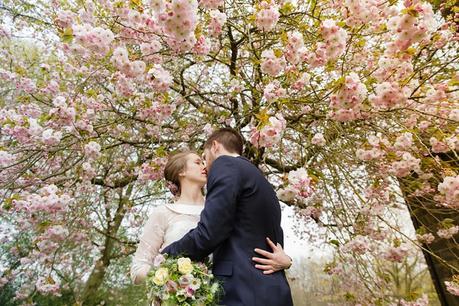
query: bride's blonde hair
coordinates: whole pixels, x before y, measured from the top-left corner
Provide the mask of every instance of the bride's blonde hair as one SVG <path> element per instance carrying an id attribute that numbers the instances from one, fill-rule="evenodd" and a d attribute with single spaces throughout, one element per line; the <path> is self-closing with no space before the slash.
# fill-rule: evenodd
<path id="1" fill-rule="evenodd" d="M 180 187 L 179 174 L 185 170 L 187 161 L 187 156 L 191 154 L 196 154 L 196 152 L 190 151 L 185 151 L 187 152 L 182 152 L 171 155 L 169 158 L 164 169 L 164 176 L 167 181 L 173 184 L 172 187 L 169 183 L 169 188 L 174 195 L 180 194 L 181 186 Z M 175 186 L 177 190 L 173 190 Z"/>

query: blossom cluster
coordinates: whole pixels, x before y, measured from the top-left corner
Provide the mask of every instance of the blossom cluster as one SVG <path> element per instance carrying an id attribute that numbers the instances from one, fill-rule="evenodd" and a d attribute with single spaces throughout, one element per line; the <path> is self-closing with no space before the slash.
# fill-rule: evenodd
<path id="1" fill-rule="evenodd" d="M 227 19 L 227 17 L 225 13 L 221 12 L 218 10 L 211 10 L 209 14 L 211 18 L 209 25 L 210 34 L 215 37 L 219 36 L 222 33 L 223 27 Z"/>
<path id="2" fill-rule="evenodd" d="M 146 66 L 145 62 L 138 60 L 134 61 L 130 61 L 128 52 L 125 46 L 120 46 L 114 50 L 112 57 L 113 62 L 119 71 L 123 73 L 125 76 L 134 78 L 143 76 L 144 72 L 145 72 Z"/>
<path id="3" fill-rule="evenodd" d="M 326 55 L 329 60 L 332 60 L 337 58 L 344 53 L 346 47 L 347 33 L 344 29 L 338 26 L 334 20 L 329 19 L 322 21 L 321 29 L 321 33 L 325 43 Z"/>
<path id="4" fill-rule="evenodd" d="M 211 9 L 216 9 L 224 4 L 224 1 L 222 0 L 200 0 L 198 5 L 204 8 Z"/>
<path id="5" fill-rule="evenodd" d="M 401 159 L 402 160 L 393 162 L 391 170 L 393 174 L 394 174 L 398 177 L 403 177 L 407 176 L 413 171 L 420 173 L 421 173 L 420 164 L 421 159 L 415 158 L 411 153 L 407 152 L 404 152 Z"/>
<path id="6" fill-rule="evenodd" d="M 280 113 L 275 116 L 270 117 L 267 123 L 263 125 L 260 130 L 255 127 L 252 128 L 250 138 L 250 142 L 256 147 L 270 147 L 277 143 L 281 140 L 282 135 L 282 131 L 286 128 L 286 121 Z"/>
<path id="7" fill-rule="evenodd" d="M 362 255 L 371 250 L 370 243 L 367 237 L 359 235 L 358 235 L 341 247 L 342 252 L 351 252 Z"/>
<path id="8" fill-rule="evenodd" d="M 441 238 L 446 239 L 450 239 L 459 232 L 459 226 L 452 226 L 452 227 L 440 229 L 437 231 L 437 235 Z"/>
<path id="9" fill-rule="evenodd" d="M 415 1 L 405 1 L 406 9 L 402 14 L 390 18 L 388 22 L 388 27 L 396 36 L 396 40 L 392 43 L 394 50 L 405 50 L 415 43 L 420 42 L 428 37 L 429 32 L 434 30 L 436 28 L 436 24 L 432 7 L 429 3 L 422 3 L 417 0 Z"/>
<path id="10" fill-rule="evenodd" d="M 446 284 L 447 291 L 456 296 L 459 296 L 459 275 L 454 275 L 451 281 L 445 281 L 445 286 Z"/>
<path id="11" fill-rule="evenodd" d="M 287 61 L 292 64 L 295 65 L 300 63 L 305 57 L 308 52 L 308 51 L 304 44 L 304 39 L 302 34 L 298 31 L 293 31 L 295 32 L 289 32 L 288 35 L 288 41 L 284 55 Z"/>
<path id="12" fill-rule="evenodd" d="M 89 24 L 85 24 L 81 25 L 75 24 L 73 27 L 73 33 L 76 43 L 96 53 L 96 54 L 103 55 L 107 54 L 115 37 L 113 33 L 109 29 L 105 29 L 100 27 L 93 27 Z M 68 20 L 64 21 L 60 20 L 61 23 L 68 23 Z"/>
<path id="13" fill-rule="evenodd" d="M 330 108 L 333 110 L 329 112 L 329 116 L 333 119 L 344 122 L 353 120 L 361 118 L 362 104 L 367 96 L 367 90 L 364 84 L 360 80 L 357 74 L 352 72 L 352 73 L 345 77 L 344 83 L 337 93 L 332 95 L 330 99 Z"/>
<path id="14" fill-rule="evenodd" d="M 459 175 L 455 176 L 448 176 L 444 178 L 443 182 L 441 182 L 438 186 L 438 190 L 440 194 L 444 195 L 446 204 L 451 207 L 455 208 L 459 208 Z"/>
<path id="15" fill-rule="evenodd" d="M 196 41 L 194 33 L 197 24 L 198 2 L 195 0 L 172 0 L 171 3 L 166 3 L 166 11 L 160 15 L 160 21 L 162 22 L 164 31 L 168 36 L 167 43 L 168 41 L 169 46 L 177 52 L 181 52 L 189 50 L 193 47 Z"/>
<path id="16" fill-rule="evenodd" d="M 296 199 L 301 200 L 310 197 L 314 190 L 312 185 L 312 181 L 307 171 L 308 170 L 304 168 L 300 168 L 289 172 L 287 186 L 278 190 L 277 194 L 280 200 L 287 202 L 294 201 Z"/>
<path id="17" fill-rule="evenodd" d="M 260 29 L 264 31 L 271 31 L 276 25 L 278 21 L 280 16 L 278 6 L 274 4 L 274 5 L 268 3 L 268 2 L 264 1 L 260 3 L 260 9 L 256 15 L 256 21 L 255 19 L 256 26 Z"/>
<path id="18" fill-rule="evenodd" d="M 271 102 L 286 95 L 286 91 L 281 85 L 279 81 L 275 80 L 267 85 L 266 86 L 264 90 L 263 97 L 269 102 Z"/>
<path id="19" fill-rule="evenodd" d="M 39 212 L 58 213 L 67 211 L 69 207 L 70 203 L 72 203 L 74 199 L 67 194 L 60 192 L 58 188 L 52 184 L 46 186 L 39 189 L 37 193 L 30 193 L 26 192 L 22 193 L 19 199 L 13 199 L 13 205 L 14 209 L 18 211 L 23 211 L 29 213 Z"/>
<path id="20" fill-rule="evenodd" d="M 276 56 L 276 55 L 273 50 L 264 50 L 261 55 L 262 59 L 261 68 L 262 72 L 274 77 L 278 75 L 285 69 L 286 63 L 284 56 Z"/>
<path id="21" fill-rule="evenodd" d="M 406 87 L 402 88 L 395 82 L 382 82 L 384 83 L 377 84 L 375 88 L 375 94 L 370 94 L 369 99 L 370 103 L 377 109 L 390 109 L 395 107 L 404 105 L 406 101 L 408 94 Z"/>
<path id="22" fill-rule="evenodd" d="M 172 84 L 173 80 L 173 78 L 168 71 L 164 69 L 161 65 L 157 64 L 156 64 L 148 71 L 147 76 L 150 80 L 151 85 L 156 91 L 161 92 L 166 92 Z"/>

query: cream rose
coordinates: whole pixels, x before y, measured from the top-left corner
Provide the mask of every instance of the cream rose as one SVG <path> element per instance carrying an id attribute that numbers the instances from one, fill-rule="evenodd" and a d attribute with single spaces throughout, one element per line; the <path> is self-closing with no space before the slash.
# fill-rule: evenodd
<path id="1" fill-rule="evenodd" d="M 157 285 L 164 285 L 167 281 L 169 277 L 169 272 L 167 268 L 159 268 L 155 273 L 155 275 L 153 279 L 153 282 Z"/>
<path id="2" fill-rule="evenodd" d="M 193 271 L 193 267 L 190 259 L 188 258 L 182 258 L 184 257 L 177 259 L 178 268 L 179 272 L 183 274 L 189 274 Z"/>

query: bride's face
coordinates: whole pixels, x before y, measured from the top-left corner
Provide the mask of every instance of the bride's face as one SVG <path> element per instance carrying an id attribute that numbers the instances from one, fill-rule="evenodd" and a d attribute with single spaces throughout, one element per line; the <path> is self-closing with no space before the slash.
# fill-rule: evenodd
<path id="1" fill-rule="evenodd" d="M 197 154 L 192 153 L 186 156 L 187 160 L 185 170 L 182 174 L 182 177 L 187 180 L 192 182 L 196 182 L 203 186 L 206 184 L 207 178 L 207 173 L 206 168 L 202 160 Z"/>

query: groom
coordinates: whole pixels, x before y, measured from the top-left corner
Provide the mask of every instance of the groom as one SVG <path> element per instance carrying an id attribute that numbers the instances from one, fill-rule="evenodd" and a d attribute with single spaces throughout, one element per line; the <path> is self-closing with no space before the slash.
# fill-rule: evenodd
<path id="1" fill-rule="evenodd" d="M 267 249 L 265 237 L 269 237 L 273 242 L 283 244 L 283 232 L 280 225 L 281 217 L 280 207 L 275 192 L 260 170 L 248 160 L 241 156 L 243 147 L 242 137 L 234 130 L 228 128 L 224 128 L 214 132 L 208 139 L 204 146 L 204 152 L 208 173 L 207 192 L 205 207 L 201 214 L 197 227 L 189 232 L 180 240 L 166 247 L 162 252 L 174 256 L 183 255 L 188 256 L 193 260 L 201 260 L 213 252 L 213 273 L 223 284 L 225 294 L 220 304 L 231 306 L 286 306 L 293 305 L 289 286 L 283 271 L 279 271 L 268 275 L 264 274 L 253 266 L 252 259 L 255 255 L 254 248 Z"/>

